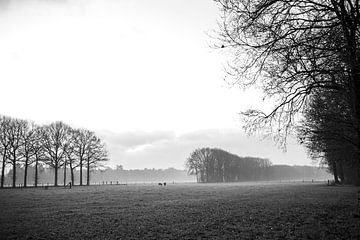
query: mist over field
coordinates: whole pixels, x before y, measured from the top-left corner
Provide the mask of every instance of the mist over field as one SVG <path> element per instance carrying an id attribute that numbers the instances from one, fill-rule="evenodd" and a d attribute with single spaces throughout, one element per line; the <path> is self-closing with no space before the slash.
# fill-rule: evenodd
<path id="1" fill-rule="evenodd" d="M 190 175 L 187 170 L 181 170 L 173 168 L 163 169 L 123 169 L 121 165 L 115 169 L 109 168 L 93 171 L 91 177 L 91 184 L 99 185 L 142 183 L 161 183 L 165 182 L 170 183 L 176 183 L 197 182 L 196 176 Z M 243 182 L 256 180 L 261 181 L 326 181 L 333 178 L 326 169 L 317 167 L 304 166 L 273 165 L 269 170 L 268 168 L 269 173 L 259 178 L 247 178 L 240 180 Z M 46 168 L 41 170 L 41 174 L 38 180 L 39 186 L 46 186 L 54 184 L 54 170 Z M 17 185 L 22 186 L 24 174 L 24 169 L 20 168 L 17 171 Z M 29 173 L 28 182 L 29 186 L 34 186 L 34 179 L 30 176 L 34 176 L 34 168 L 29 168 Z M 5 186 L 11 186 L 12 175 L 11 171 L 5 176 Z M 58 180 L 60 184 L 63 182 L 63 176 L 60 176 Z M 79 179 L 75 178 L 74 186 L 79 184 Z M 74 175 L 79 176 L 78 170 Z M 69 172 L 67 179 L 71 177 Z"/>

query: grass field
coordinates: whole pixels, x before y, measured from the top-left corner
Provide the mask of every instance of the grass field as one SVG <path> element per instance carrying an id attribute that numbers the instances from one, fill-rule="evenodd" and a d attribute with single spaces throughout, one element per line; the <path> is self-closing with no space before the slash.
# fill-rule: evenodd
<path id="1" fill-rule="evenodd" d="M 356 209 L 356 193 L 359 189 L 355 187 L 330 187 L 322 183 L 233 183 L 231 184 L 170 184 L 166 186 L 148 185 L 134 185 L 75 187 L 71 189 L 56 188 L 44 189 L 4 189 L 0 191 L 0 239 L 160 239 L 360 239 L 360 219 L 353 216 Z"/>

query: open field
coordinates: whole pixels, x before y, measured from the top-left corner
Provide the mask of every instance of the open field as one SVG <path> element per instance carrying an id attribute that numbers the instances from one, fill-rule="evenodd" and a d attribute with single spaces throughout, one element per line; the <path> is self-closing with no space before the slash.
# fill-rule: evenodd
<path id="1" fill-rule="evenodd" d="M 322 183 L 232 183 L 230 184 L 170 184 L 166 186 L 148 185 L 123 185 L 80 187 L 69 189 L 58 188 L 42 189 L 4 189 L 0 191 L 0 239 L 7 239 L 137 239 L 360 239 L 360 219 L 353 217 L 356 206 L 356 187 L 330 187 Z"/>

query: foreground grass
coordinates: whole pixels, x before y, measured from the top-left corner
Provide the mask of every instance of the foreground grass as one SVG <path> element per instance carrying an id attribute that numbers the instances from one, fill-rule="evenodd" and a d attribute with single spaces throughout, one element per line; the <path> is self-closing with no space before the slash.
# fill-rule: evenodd
<path id="1" fill-rule="evenodd" d="M 353 217 L 356 206 L 356 187 L 329 187 L 324 184 L 281 183 L 234 183 L 232 184 L 170 184 L 166 186 L 146 185 L 106 186 L 76 187 L 72 189 L 52 188 L 48 190 L 40 189 L 5 189 L 0 191 L 0 239 L 6 239 L 151 239 L 360 239 L 360 219 Z"/>

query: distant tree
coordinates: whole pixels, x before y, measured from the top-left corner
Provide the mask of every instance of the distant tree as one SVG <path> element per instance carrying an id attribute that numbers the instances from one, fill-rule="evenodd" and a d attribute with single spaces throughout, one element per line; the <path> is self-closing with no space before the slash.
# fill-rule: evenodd
<path id="1" fill-rule="evenodd" d="M 267 172 L 272 163 L 267 159 L 247 157 L 243 158 L 220 149 L 214 148 L 201 148 L 193 151 L 187 159 L 185 164 L 188 171 L 188 174 L 197 176 L 197 182 L 227 182 L 245 180 L 258 180 L 263 179 L 268 176 Z"/>
<path id="2" fill-rule="evenodd" d="M 35 130 L 35 134 L 34 141 L 33 146 L 32 144 L 34 155 L 34 171 L 35 169 L 34 178 L 34 186 L 36 187 L 38 186 L 39 174 L 39 170 L 42 171 L 41 169 L 43 169 L 43 163 L 44 165 L 46 159 L 45 150 L 42 144 L 43 143 L 43 139 L 42 139 L 44 135 L 44 128 L 40 126 L 38 126 Z"/>
<path id="3" fill-rule="evenodd" d="M 85 150 L 87 173 L 87 186 L 91 185 L 90 184 L 90 175 L 91 169 L 94 169 L 102 166 L 102 163 L 108 160 L 108 153 L 107 153 L 105 144 L 102 143 L 100 138 L 96 137 L 94 133 L 90 134 L 92 135 L 87 144 Z"/>
<path id="4" fill-rule="evenodd" d="M 33 122 L 28 122 L 27 120 L 25 125 L 24 123 L 24 128 L 22 132 L 21 141 L 22 142 L 21 146 L 19 150 L 19 154 L 21 157 L 22 161 L 21 161 L 24 165 L 24 182 L 23 186 L 27 188 L 28 168 L 28 167 L 39 159 L 36 156 L 40 150 L 41 132 L 37 129 L 40 127 L 36 126 Z M 37 169 L 35 173 L 36 175 L 37 173 Z M 36 168 L 38 163 L 36 163 Z"/>
<path id="5" fill-rule="evenodd" d="M 1 116 L 0 119 L 0 153 L 2 161 L 1 180 L 1 188 L 5 187 L 4 186 L 5 172 L 6 165 L 8 158 L 9 150 L 10 146 L 10 142 L 7 134 L 11 119 L 9 117 Z"/>
<path id="6" fill-rule="evenodd" d="M 8 138 L 10 148 L 9 149 L 9 160 L 12 166 L 12 187 L 16 188 L 16 174 L 17 166 L 19 165 L 22 158 L 21 153 L 21 148 L 23 144 L 23 140 L 22 136 L 23 136 L 25 131 L 26 131 L 27 122 L 25 120 L 17 119 L 11 119 L 8 127 L 6 130 L 6 134 Z"/>
<path id="7" fill-rule="evenodd" d="M 188 174 L 191 175 L 195 175 L 198 183 L 199 181 L 200 183 L 199 175 L 201 163 L 200 157 L 200 153 L 199 149 L 197 149 L 193 151 L 187 159 L 185 165 L 188 171 Z"/>
<path id="8" fill-rule="evenodd" d="M 200 148 L 202 149 L 197 149 L 191 154 L 189 159 L 188 160 L 189 164 L 187 164 L 191 167 L 194 167 L 198 181 L 201 182 L 208 182 L 210 177 L 210 169 L 211 167 L 209 163 L 210 155 L 210 149 L 208 148 Z M 191 171 L 193 170 L 189 169 L 191 173 Z"/>
<path id="9" fill-rule="evenodd" d="M 91 143 L 93 136 L 94 138 L 94 133 L 88 130 L 84 129 L 78 129 L 73 132 L 73 143 L 74 153 L 78 160 L 78 164 L 80 169 L 80 186 L 84 185 L 83 184 L 83 170 L 86 159 L 86 153 L 87 149 Z"/>
<path id="10" fill-rule="evenodd" d="M 42 145 L 44 149 L 45 157 L 45 163 L 54 169 L 55 177 L 54 186 L 58 186 L 58 171 L 61 166 L 63 166 L 65 157 L 65 148 L 67 143 L 68 131 L 69 127 L 65 124 L 61 122 L 55 122 L 45 126 L 43 128 Z"/>
<path id="11" fill-rule="evenodd" d="M 68 140 L 65 149 L 66 158 L 69 165 L 70 172 L 71 176 L 71 182 L 73 186 L 75 184 L 75 180 L 74 173 L 75 169 L 79 166 L 79 159 L 77 158 L 76 151 L 78 146 L 76 144 L 78 140 L 77 138 L 78 136 L 78 130 L 73 129 L 70 129 L 69 133 L 68 131 Z M 64 183 L 65 185 L 65 181 L 64 179 Z"/>
<path id="12" fill-rule="evenodd" d="M 66 138 L 65 143 L 63 149 L 64 153 L 63 162 L 63 186 L 65 187 L 67 184 L 67 170 L 68 166 L 67 165 L 69 164 L 71 176 L 71 184 L 74 185 L 74 175 L 73 170 L 74 170 L 73 166 L 75 162 L 74 155 L 74 129 L 73 129 L 69 126 L 67 126 L 66 134 Z"/>

